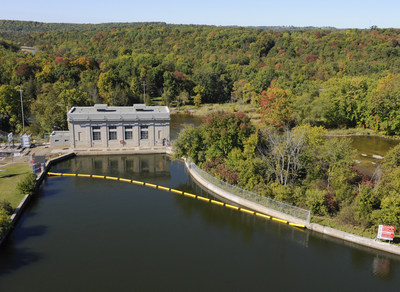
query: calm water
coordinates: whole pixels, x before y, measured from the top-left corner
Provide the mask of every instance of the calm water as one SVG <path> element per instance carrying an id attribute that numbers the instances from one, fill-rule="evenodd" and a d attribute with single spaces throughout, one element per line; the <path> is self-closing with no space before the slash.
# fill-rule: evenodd
<path id="1" fill-rule="evenodd" d="M 39 194 L 30 205 L 7 242 L 0 251 L 0 291 L 239 291 L 271 290 L 276 291 L 333 291 L 378 290 L 395 291 L 400 284 L 400 258 L 372 250 L 357 247 L 310 232 L 300 230 L 225 208 L 171 193 L 126 183 L 106 180 L 75 177 L 55 177 L 46 179 Z M 58 164 L 52 171 L 103 174 L 137 179 L 208 196 L 189 177 L 182 162 L 171 162 L 165 155 L 142 155 L 136 156 L 80 157 Z"/>
<path id="2" fill-rule="evenodd" d="M 261 290 L 278 291 L 397 291 L 400 284 L 400 257 L 357 246 L 307 231 L 300 230 L 225 208 L 160 190 L 115 181 L 75 177 L 53 177 L 46 180 L 35 198 L 29 206 L 6 243 L 0 250 L 0 291 L 220 291 L 257 291 Z M 172 162 L 164 155 L 80 157 L 66 161 L 55 166 L 51 171 L 89 173 L 131 178 L 170 187 L 205 196 L 210 196 L 193 182 L 181 161 Z M 171 139 L 177 138 L 179 126 L 184 123 L 198 124 L 198 119 L 178 116 L 171 121 Z M 376 153 L 374 149 L 384 146 L 367 136 L 368 140 L 355 142 L 364 147 L 360 153 L 384 155 L 385 150 Z"/>
<path id="3" fill-rule="evenodd" d="M 369 175 L 373 175 L 376 168 L 383 160 L 380 158 L 384 157 L 389 150 L 399 144 L 399 140 L 396 140 L 378 137 L 372 136 L 353 136 L 349 138 L 352 140 L 352 146 L 357 150 L 356 161 L 356 165 L 358 169 Z"/>

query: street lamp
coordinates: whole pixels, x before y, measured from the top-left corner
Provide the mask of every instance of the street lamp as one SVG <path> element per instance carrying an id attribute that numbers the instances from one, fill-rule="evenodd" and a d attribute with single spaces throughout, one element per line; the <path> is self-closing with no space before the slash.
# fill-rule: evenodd
<path id="1" fill-rule="evenodd" d="M 22 91 L 21 85 L 19 90 L 16 90 L 20 92 L 21 105 L 22 119 L 23 129 L 23 133 L 25 133 L 24 126 L 24 118 L 23 103 L 22 95 L 23 89 Z"/>

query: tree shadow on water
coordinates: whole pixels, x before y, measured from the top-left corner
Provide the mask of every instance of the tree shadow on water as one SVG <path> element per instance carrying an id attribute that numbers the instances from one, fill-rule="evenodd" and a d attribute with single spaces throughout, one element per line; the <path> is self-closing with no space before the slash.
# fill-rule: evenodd
<path id="1" fill-rule="evenodd" d="M 34 263 L 39 261 L 44 257 L 40 253 L 32 251 L 29 247 L 18 247 L 18 244 L 32 237 L 42 236 L 46 232 L 47 228 L 46 226 L 31 226 L 33 227 L 22 228 L 18 228 L 18 230 L 14 230 L 8 237 L 0 248 L 0 280 L 3 275 L 9 274 L 17 270 L 26 266 Z"/>
<path id="2" fill-rule="evenodd" d="M 48 228 L 47 226 L 41 225 L 37 225 L 39 226 L 22 227 L 16 228 L 18 229 L 13 230 L 13 234 L 10 235 L 6 242 L 8 241 L 12 243 L 15 242 L 21 242 L 31 237 L 36 237 L 41 236 L 45 234 Z"/>

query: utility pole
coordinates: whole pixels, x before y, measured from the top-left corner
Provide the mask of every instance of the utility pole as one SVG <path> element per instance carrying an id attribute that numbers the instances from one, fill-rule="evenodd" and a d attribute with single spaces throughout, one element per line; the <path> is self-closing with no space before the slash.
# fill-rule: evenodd
<path id="1" fill-rule="evenodd" d="M 23 89 L 22 91 L 21 85 L 19 90 L 16 90 L 20 92 L 21 106 L 22 118 L 23 130 L 23 134 L 25 133 L 24 126 L 24 117 L 23 104 L 23 100 L 22 95 Z"/>
<path id="2" fill-rule="evenodd" d="M 145 97 L 146 91 L 146 83 L 147 82 L 143 81 L 144 95 L 144 103 L 145 101 L 146 95 Z"/>

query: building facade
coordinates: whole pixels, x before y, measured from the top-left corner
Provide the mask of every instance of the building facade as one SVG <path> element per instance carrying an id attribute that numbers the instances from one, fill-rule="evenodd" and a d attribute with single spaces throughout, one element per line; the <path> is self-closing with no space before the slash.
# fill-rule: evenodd
<path id="1" fill-rule="evenodd" d="M 127 148 L 161 146 L 167 146 L 170 139 L 170 113 L 168 107 L 164 106 L 146 106 L 143 104 L 136 104 L 131 107 L 112 107 L 105 104 L 97 104 L 92 107 L 73 107 L 68 113 L 68 121 L 71 147 L 75 149 L 98 148 Z"/>
<path id="2" fill-rule="evenodd" d="M 70 135 L 69 131 L 53 131 L 50 135 L 50 145 L 51 147 L 58 146 L 70 146 Z"/>

